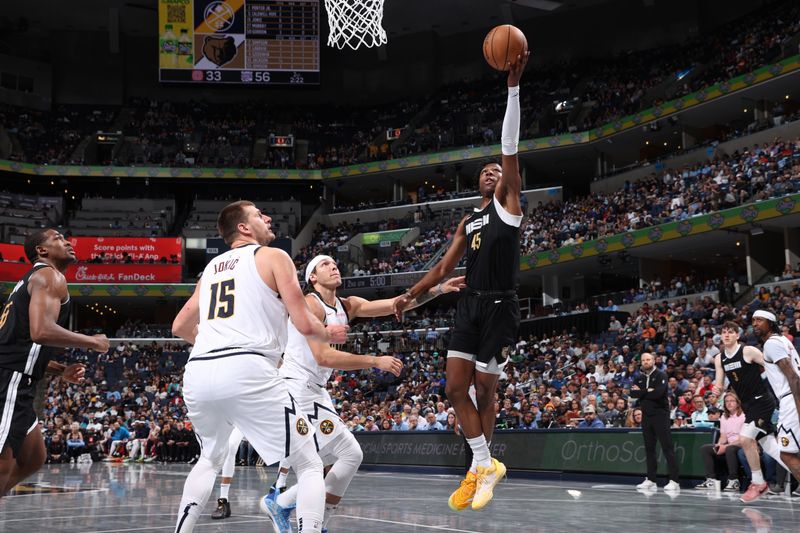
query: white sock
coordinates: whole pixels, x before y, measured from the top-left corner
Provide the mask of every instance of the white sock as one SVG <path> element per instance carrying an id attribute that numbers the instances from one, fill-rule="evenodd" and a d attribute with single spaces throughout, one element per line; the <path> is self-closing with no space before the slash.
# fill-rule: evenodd
<path id="1" fill-rule="evenodd" d="M 752 482 L 755 484 L 761 485 L 765 482 L 762 474 L 761 470 L 752 470 L 752 476 L 751 474 Z"/>
<path id="2" fill-rule="evenodd" d="M 222 498 L 227 499 L 229 494 L 230 484 L 221 484 L 220 487 L 220 496 L 218 497 Z"/>
<path id="3" fill-rule="evenodd" d="M 477 473 L 477 465 L 478 467 L 477 461 L 473 453 L 473 457 L 472 462 L 470 466 L 469 471 L 473 473 L 473 474 Z"/>
<path id="4" fill-rule="evenodd" d="M 296 504 L 298 491 L 298 485 L 296 484 L 291 487 L 277 497 L 276 501 L 279 506 L 283 508 L 286 508 L 292 505 Z"/>
<path id="5" fill-rule="evenodd" d="M 485 438 L 482 434 L 477 437 L 471 439 L 469 438 L 466 439 L 473 452 L 474 459 L 477 463 L 477 466 L 484 467 L 492 467 L 490 452 Z"/>
<path id="6" fill-rule="evenodd" d="M 288 475 L 288 473 L 280 472 L 278 478 L 276 482 L 276 488 L 280 490 L 286 486 L 286 482 Z"/>
<path id="7" fill-rule="evenodd" d="M 333 504 L 325 503 L 325 512 L 322 527 L 327 528 L 328 523 L 331 518 L 335 513 L 336 509 L 338 508 L 338 504 Z"/>

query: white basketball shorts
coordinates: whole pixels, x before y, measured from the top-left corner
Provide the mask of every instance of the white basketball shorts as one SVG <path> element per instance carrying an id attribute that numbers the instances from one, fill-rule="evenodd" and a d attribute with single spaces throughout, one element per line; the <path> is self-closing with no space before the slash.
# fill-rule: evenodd
<path id="1" fill-rule="evenodd" d="M 303 446 L 314 445 L 314 429 L 299 406 L 292 398 L 284 381 L 279 375 L 273 361 L 257 354 L 240 354 L 227 357 L 189 361 L 184 372 L 184 398 L 192 424 L 200 442 L 202 455 L 215 463 L 223 461 L 229 445 L 229 437 L 235 425 L 267 464 L 276 463 L 290 456 Z"/>

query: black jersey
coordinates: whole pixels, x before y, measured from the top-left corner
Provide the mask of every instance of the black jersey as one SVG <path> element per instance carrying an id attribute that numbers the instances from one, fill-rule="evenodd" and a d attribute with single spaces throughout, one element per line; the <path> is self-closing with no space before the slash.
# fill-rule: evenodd
<path id="1" fill-rule="evenodd" d="M 472 290 L 501 291 L 516 289 L 520 262 L 519 226 L 523 217 L 508 213 L 494 196 L 486 207 L 471 214 L 464 223 L 464 229 L 466 236 L 466 283 Z"/>
<path id="2" fill-rule="evenodd" d="M 732 387 L 741 400 L 742 404 L 749 404 L 756 401 L 772 399 L 772 395 L 768 391 L 765 381 L 761 376 L 763 367 L 756 363 L 749 363 L 744 359 L 743 354 L 744 345 L 740 344 L 738 349 L 732 357 L 728 357 L 724 351 L 720 355 L 724 371 Z"/>
<path id="3" fill-rule="evenodd" d="M 0 314 L 0 367 L 19 372 L 37 380 L 42 378 L 49 361 L 61 349 L 39 345 L 31 340 L 29 314 L 30 296 L 28 288 L 28 283 L 31 276 L 40 269 L 52 267 L 44 263 L 36 263 L 17 284 L 4 305 Z M 66 327 L 69 316 L 69 296 L 66 301 L 62 303 L 57 322 L 61 327 Z"/>

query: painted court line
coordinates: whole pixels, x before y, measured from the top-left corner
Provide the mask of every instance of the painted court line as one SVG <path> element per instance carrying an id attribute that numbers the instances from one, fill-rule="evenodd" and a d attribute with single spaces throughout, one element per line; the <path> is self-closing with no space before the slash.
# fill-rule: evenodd
<path id="1" fill-rule="evenodd" d="M 368 521 L 391 524 L 396 524 L 405 525 L 414 528 L 421 528 L 432 529 L 440 531 L 450 531 L 460 533 L 482 533 L 478 531 L 458 529 L 447 526 L 435 526 L 416 523 L 411 523 L 394 520 L 389 520 L 354 516 L 350 515 L 335 515 L 331 518 L 345 518 L 355 520 Z"/>
<path id="2" fill-rule="evenodd" d="M 149 526 L 145 528 L 140 527 L 136 528 L 118 529 L 100 530 L 88 531 L 82 533 L 118 533 L 135 531 L 152 530 L 175 529 L 175 524 L 164 526 Z M 245 524 L 269 521 L 266 516 L 260 520 L 236 521 L 226 520 L 224 525 Z M 213 522 L 209 522 L 207 523 L 198 523 L 195 525 L 195 529 L 202 527 L 215 526 L 220 526 L 220 524 Z"/>

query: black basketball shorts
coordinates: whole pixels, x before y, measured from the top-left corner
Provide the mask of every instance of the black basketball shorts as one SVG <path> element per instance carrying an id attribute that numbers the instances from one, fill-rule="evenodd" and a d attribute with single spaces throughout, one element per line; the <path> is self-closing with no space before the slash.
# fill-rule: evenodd
<path id="1" fill-rule="evenodd" d="M 18 458 L 23 443 L 27 435 L 38 421 L 33 408 L 36 383 L 28 376 L 16 371 L 0 368 L 0 452 L 4 451 L 6 446 L 10 446 L 15 458 Z"/>
<path id="2" fill-rule="evenodd" d="M 742 433 L 746 436 L 752 436 L 747 433 L 756 433 L 754 438 L 758 440 L 764 436 L 775 434 L 776 428 L 772 421 L 773 414 L 776 408 L 776 404 L 771 396 L 765 395 L 765 397 L 743 403 L 742 408 L 745 415 L 745 426 L 749 426 L 749 430 L 745 429 Z"/>
<path id="3" fill-rule="evenodd" d="M 458 302 L 449 350 L 476 356 L 476 364 L 488 365 L 494 360 L 500 363 L 504 362 L 510 348 L 516 344 L 520 320 L 519 301 L 514 291 L 492 292 L 480 292 L 466 289 Z"/>

